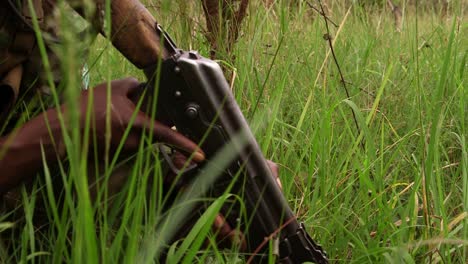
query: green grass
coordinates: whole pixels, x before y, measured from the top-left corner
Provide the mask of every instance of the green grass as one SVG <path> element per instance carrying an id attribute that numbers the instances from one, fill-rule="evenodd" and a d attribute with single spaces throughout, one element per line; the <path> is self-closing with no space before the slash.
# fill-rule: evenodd
<path id="1" fill-rule="evenodd" d="M 241 37 L 234 50 L 235 62 L 226 62 L 236 74 L 234 93 L 246 117 L 252 121 L 262 117 L 261 132 L 257 138 L 266 156 L 279 164 L 285 194 L 312 236 L 323 245 L 334 263 L 465 263 L 468 258 L 468 170 L 466 101 L 468 29 L 460 4 L 453 4 L 452 15 L 444 19 L 432 12 L 417 13 L 410 7 L 405 14 L 403 30 L 400 34 L 394 30 L 391 15 L 376 11 L 364 13 L 358 8 L 346 9 L 338 5 L 331 17 L 341 28 L 332 28 L 334 48 L 351 96 L 347 98 L 324 36 L 326 32 L 323 21 L 303 7 L 289 11 L 287 1 L 279 1 L 275 8 L 267 11 L 255 2 L 243 26 Z M 144 143 L 133 159 L 128 182 L 122 192 L 113 196 L 110 203 L 107 188 L 98 188 L 97 202 L 91 203 L 87 174 L 89 170 L 95 170 L 95 163 L 84 158 L 89 151 L 82 142 L 76 128 L 67 132 L 66 143 L 69 159 L 58 168 L 46 166 L 39 184 L 35 185 L 33 195 L 23 194 L 23 207 L 18 209 L 25 219 L 12 228 L 6 216 L 0 216 L 0 232 L 15 230 L 12 255 L 0 243 L 0 261 L 7 263 L 58 263 L 62 262 L 85 263 L 151 263 L 160 250 L 162 233 L 169 222 L 162 222 L 161 167 L 155 153 Z M 189 16 L 181 16 L 183 6 L 166 2 L 160 10 L 151 9 L 182 48 L 198 50 L 207 56 L 209 49 L 203 35 L 201 9 L 195 5 L 185 10 Z M 200 248 L 204 236 L 209 233 L 209 219 L 215 215 L 226 195 L 215 202 L 187 241 L 171 248 L 169 259 L 186 262 L 235 262 L 240 256 L 234 251 L 219 251 L 212 240 L 207 250 Z M 128 76 L 144 77 L 101 37 L 91 47 L 88 62 L 92 84 Z M 56 88 L 64 90 L 62 98 L 70 105 L 76 104 L 81 63 L 77 59 L 76 36 L 71 29 L 64 37 L 66 41 L 59 51 L 65 53 L 63 70 L 70 86 Z M 45 203 L 45 221 L 52 227 L 38 231 L 33 225 L 34 207 Z M 63 178 L 64 190 L 60 207 L 54 196 L 52 181 L 56 174 Z M 110 171 L 122 163 L 108 160 L 103 176 L 110 177 Z M 352 118 L 354 110 L 361 131 L 357 131 Z M 179 218 L 177 211 L 170 220 Z M 77 124 L 76 116 L 71 122 Z M 143 190 L 150 189 L 149 195 Z"/>

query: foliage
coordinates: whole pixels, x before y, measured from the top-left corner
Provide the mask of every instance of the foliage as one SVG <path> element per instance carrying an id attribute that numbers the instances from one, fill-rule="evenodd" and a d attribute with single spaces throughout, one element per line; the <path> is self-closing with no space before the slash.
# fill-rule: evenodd
<path id="1" fill-rule="evenodd" d="M 280 165 L 285 195 L 316 240 L 321 242 L 333 262 L 378 263 L 464 263 L 468 256 L 468 168 L 466 99 L 468 30 L 462 16 L 462 5 L 455 6 L 450 17 L 442 19 L 435 13 L 405 13 L 402 33 L 395 32 L 391 15 L 384 13 L 363 14 L 359 8 L 336 8 L 331 18 L 340 26 L 331 32 L 337 57 L 352 95 L 347 99 L 326 41 L 323 21 L 304 6 L 292 8 L 287 1 L 278 1 L 269 10 L 253 1 L 239 41 L 233 52 L 236 60 L 220 62 L 235 70 L 234 92 L 246 117 L 253 121 L 258 116 L 263 117 L 262 132 L 257 137 L 267 157 Z M 47 165 L 31 196 L 24 193 L 19 213 L 25 217 L 13 227 L 7 220 L 8 215 L 0 216 L 0 232 L 13 229 L 16 239 L 9 253 L 0 242 L 0 258 L 3 262 L 70 263 L 133 263 L 137 260 L 152 263 L 158 240 L 157 231 L 161 218 L 161 168 L 154 152 L 144 142 L 132 161 L 132 169 L 125 190 L 108 201 L 106 188 L 101 189 L 96 203 L 91 203 L 87 177 L 94 164 L 85 158 L 87 152 L 75 131 L 71 130 L 66 145 L 69 156 L 67 164 L 53 171 Z M 178 15 L 178 5 L 167 4 L 152 10 L 182 48 L 195 49 L 208 56 L 209 50 L 201 28 L 201 8 L 195 5 L 183 15 Z M 114 50 L 102 37 L 92 47 L 88 62 L 92 84 L 131 75 L 144 79 L 143 75 Z M 211 241 L 206 249 L 198 251 L 200 239 L 192 237 L 187 252 L 177 252 L 177 247 L 171 247 L 170 256 L 188 262 L 231 262 L 242 257 L 235 251 L 219 251 Z M 77 36 L 71 31 L 66 34 L 63 48 L 64 73 L 70 81 L 63 96 L 66 103 L 73 105 L 78 92 L 80 62 L 75 57 Z M 55 173 L 63 178 L 64 190 L 62 205 L 58 206 L 54 197 L 51 179 Z M 33 224 L 34 208 L 45 203 L 45 218 L 50 228 L 36 229 Z M 210 223 L 199 223 L 196 232 L 206 233 Z M 107 176 L 119 163 L 109 162 L 103 175 Z M 215 214 L 219 199 L 203 219 L 208 219 Z M 355 112 L 361 131 L 356 130 L 350 111 Z"/>

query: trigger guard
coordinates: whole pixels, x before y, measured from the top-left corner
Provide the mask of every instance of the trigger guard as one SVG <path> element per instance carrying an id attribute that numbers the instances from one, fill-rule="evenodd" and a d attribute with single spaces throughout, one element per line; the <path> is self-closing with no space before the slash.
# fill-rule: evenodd
<path id="1" fill-rule="evenodd" d="M 162 144 L 157 144 L 157 146 L 164 159 L 169 167 L 170 171 L 176 175 L 180 175 L 188 173 L 197 168 L 199 166 L 196 164 L 191 164 L 188 166 L 184 166 L 184 168 L 180 169 L 176 167 L 172 160 L 172 155 L 174 151 L 175 150 L 166 145 Z"/>

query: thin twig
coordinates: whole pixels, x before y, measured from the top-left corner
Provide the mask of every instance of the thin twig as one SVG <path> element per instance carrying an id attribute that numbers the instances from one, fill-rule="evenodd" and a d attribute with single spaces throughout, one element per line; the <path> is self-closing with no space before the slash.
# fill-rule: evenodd
<path id="1" fill-rule="evenodd" d="M 259 255 L 258 254 L 265 246 L 268 242 L 276 237 L 278 233 L 295 220 L 296 220 L 296 217 L 292 217 L 284 223 L 271 234 L 267 237 L 265 237 L 263 241 L 260 244 L 254 251 L 247 261 L 247 264 L 249 264 L 253 262 L 255 256 Z"/>
<path id="2" fill-rule="evenodd" d="M 337 27 L 339 26 L 328 17 L 330 16 L 327 16 L 324 12 L 323 8 L 322 7 L 322 11 L 321 11 L 314 6 L 308 1 L 306 1 L 306 4 L 312 9 L 318 13 L 324 18 L 330 22 L 330 23 L 336 27 Z"/>
<path id="3" fill-rule="evenodd" d="M 323 6 L 321 0 L 318 0 L 319 5 L 322 12 L 318 12 L 324 19 L 325 24 L 326 28 L 326 33 L 324 36 L 328 43 L 331 51 L 334 62 L 337 67 L 340 77 L 341 82 L 344 88 L 347 98 L 350 98 L 350 94 L 347 87 L 347 83 L 344 78 L 340 65 L 338 62 L 333 46 L 332 39 L 330 31 L 328 22 L 329 20 L 325 14 Z M 356 115 L 354 111 L 355 110 L 351 110 L 353 118 L 358 134 L 358 136 L 361 132 L 361 130 L 358 123 Z M 361 141 L 361 146 L 364 150 L 365 148 L 363 141 Z M 312 6 L 309 1 L 305 2 L 310 6 Z"/>

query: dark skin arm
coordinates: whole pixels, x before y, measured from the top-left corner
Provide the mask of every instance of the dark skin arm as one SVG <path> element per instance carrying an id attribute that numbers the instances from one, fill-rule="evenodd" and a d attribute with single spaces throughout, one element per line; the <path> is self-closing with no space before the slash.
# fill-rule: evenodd
<path id="1" fill-rule="evenodd" d="M 64 158 L 64 151 L 60 149 L 61 137 L 55 138 L 58 145 L 54 145 L 54 143 L 49 135 L 46 123 L 45 118 L 49 118 L 50 130 L 53 135 L 60 135 L 60 127 L 55 110 L 50 110 L 27 123 L 16 131 L 11 134 L 4 137 L 0 138 L 0 171 L 3 171 L 0 175 L 0 194 L 4 193 L 9 190 L 17 186 L 21 183 L 27 180 L 38 171 L 42 166 L 41 144 L 44 151 L 44 156 L 47 161 L 52 161 L 56 156 Z"/>
<path id="2" fill-rule="evenodd" d="M 44 151 L 44 158 L 48 161 L 61 160 L 65 158 L 65 152 L 63 144 L 62 135 L 57 109 L 51 109 L 31 120 L 9 135 L 0 138 L 0 194 L 9 190 L 28 180 L 37 172 L 41 170 L 43 164 L 41 150 L 41 145 Z M 111 5 L 112 33 L 111 40 L 116 48 L 137 67 L 144 68 L 154 64 L 161 58 L 166 58 L 170 55 L 160 47 L 160 38 L 154 29 L 156 21 L 145 7 L 138 0 L 112 0 Z M 124 128 L 129 124 L 130 118 L 135 110 L 135 106 L 129 98 L 132 92 L 137 91 L 138 81 L 131 79 L 112 82 L 112 95 L 111 102 L 115 111 L 111 111 L 112 129 L 112 138 L 111 147 L 119 145 Z M 104 128 L 106 112 L 106 90 L 105 85 L 101 85 L 89 92 L 83 91 L 80 100 L 81 105 L 80 116 L 85 117 L 88 94 L 93 93 L 94 100 L 93 105 L 95 106 L 93 110 L 95 118 L 94 128 L 98 141 L 104 142 L 105 133 Z M 171 144 L 189 153 L 195 150 L 196 144 L 158 122 L 155 122 L 155 139 Z M 95 0 L 96 5 L 92 14 L 83 8 L 83 0 L 69 0 L 70 4 L 80 13 L 89 19 L 97 29 L 103 32 L 103 21 L 104 0 Z M 130 152 L 137 149 L 143 128 L 152 122 L 144 113 L 138 112 L 137 119 L 132 126 L 132 133 L 125 142 L 124 151 Z M 43 2 L 50 15 L 54 9 L 56 0 L 47 0 Z M 199 161 L 203 159 L 201 152 L 193 158 Z M 60 110 L 67 111 L 65 105 Z M 84 119 L 81 126 L 84 127 Z"/>
<path id="3" fill-rule="evenodd" d="M 131 124 L 131 118 L 136 109 L 135 104 L 129 99 L 133 93 L 138 90 L 139 82 L 131 78 L 111 82 L 113 92 L 110 99 L 111 111 L 107 114 L 107 99 L 106 84 L 102 84 L 88 91 L 83 91 L 79 100 L 80 104 L 80 128 L 85 127 L 85 118 L 88 105 L 91 104 L 92 121 L 91 128 L 100 143 L 96 148 L 105 150 L 106 116 L 110 114 L 111 128 L 110 151 L 115 150 L 120 143 L 126 128 L 130 125 L 131 129 L 129 134 L 124 143 L 123 153 L 134 153 L 137 149 L 144 130 L 152 125 L 154 127 L 152 131 L 155 140 L 164 142 L 188 153 L 195 152 L 194 157 L 195 162 L 204 160 L 204 154 L 198 150 L 197 145 L 177 132 L 158 122 L 151 119 L 142 112 L 138 112 L 135 120 Z M 41 171 L 43 162 L 41 148 L 43 149 L 45 159 L 49 162 L 65 158 L 65 150 L 62 138 L 62 131 L 59 120 L 57 109 L 50 109 L 27 123 L 9 135 L 0 138 L 0 193 L 3 193 L 30 179 L 36 172 Z M 62 105 L 59 111 L 64 111 L 66 117 L 67 105 Z"/>

